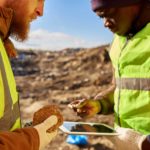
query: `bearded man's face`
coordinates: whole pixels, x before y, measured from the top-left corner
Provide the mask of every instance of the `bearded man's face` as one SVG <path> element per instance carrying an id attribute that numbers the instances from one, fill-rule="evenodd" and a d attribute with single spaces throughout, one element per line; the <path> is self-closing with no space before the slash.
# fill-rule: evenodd
<path id="1" fill-rule="evenodd" d="M 7 0 L 8 2 L 7 7 L 12 8 L 14 10 L 14 14 L 12 19 L 12 23 L 10 29 L 10 35 L 16 38 L 16 40 L 18 40 L 22 41 L 26 39 L 27 39 L 28 34 L 30 26 L 30 22 L 34 19 L 36 19 L 38 14 L 36 13 L 36 9 L 38 6 L 38 0 Z"/>

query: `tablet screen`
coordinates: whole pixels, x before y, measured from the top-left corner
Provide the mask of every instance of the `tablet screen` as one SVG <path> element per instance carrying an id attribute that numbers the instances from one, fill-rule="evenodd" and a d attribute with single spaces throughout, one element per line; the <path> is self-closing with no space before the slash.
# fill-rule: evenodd
<path id="1" fill-rule="evenodd" d="M 86 123 L 70 122 L 64 122 L 63 126 L 68 130 L 71 132 L 91 132 L 106 133 L 114 133 L 115 131 L 114 132 L 113 128 L 111 128 L 103 124 L 94 123 L 90 124 Z"/>

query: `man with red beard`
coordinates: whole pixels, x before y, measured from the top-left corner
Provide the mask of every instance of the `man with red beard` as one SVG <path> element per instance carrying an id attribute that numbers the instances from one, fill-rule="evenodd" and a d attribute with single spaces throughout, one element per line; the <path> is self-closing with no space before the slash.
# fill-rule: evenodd
<path id="1" fill-rule="evenodd" d="M 84 117 L 91 117 L 97 114 L 107 114 L 114 111 L 115 115 L 115 126 L 117 131 L 119 135 L 111 139 L 119 150 L 149 150 L 150 148 L 150 84 L 150 0 L 91 0 L 92 8 L 95 13 L 104 20 L 104 26 L 112 31 L 115 35 L 110 50 L 110 57 L 113 65 L 114 71 L 114 78 L 111 87 L 107 90 L 97 95 L 95 100 L 90 100 L 84 99 L 73 102 L 69 105 L 79 116 Z"/>
<path id="2" fill-rule="evenodd" d="M 15 57 L 17 54 L 15 49 L 12 43 L 9 38 L 11 36 L 21 41 L 25 40 L 27 38 L 30 24 L 30 22 L 38 17 L 43 15 L 44 0 L 0 0 L 0 150 L 35 150 L 42 149 L 57 135 L 57 131 L 49 133 L 45 131 L 56 124 L 58 120 L 56 116 L 53 115 L 40 124 L 30 128 L 25 128 L 19 129 L 21 128 L 20 115 L 18 101 L 18 93 L 16 89 L 16 85 L 11 67 L 9 61 L 9 57 Z"/>

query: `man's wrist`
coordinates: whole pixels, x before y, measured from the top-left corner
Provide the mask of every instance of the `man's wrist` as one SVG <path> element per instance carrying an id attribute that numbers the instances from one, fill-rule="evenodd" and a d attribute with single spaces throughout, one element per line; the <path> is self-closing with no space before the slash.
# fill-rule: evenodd
<path id="1" fill-rule="evenodd" d="M 110 104 L 106 101 L 108 100 L 105 99 L 101 99 L 103 100 L 98 100 L 101 106 L 101 109 L 99 113 L 97 114 L 108 114 L 109 112 L 110 105 L 109 107 Z"/>

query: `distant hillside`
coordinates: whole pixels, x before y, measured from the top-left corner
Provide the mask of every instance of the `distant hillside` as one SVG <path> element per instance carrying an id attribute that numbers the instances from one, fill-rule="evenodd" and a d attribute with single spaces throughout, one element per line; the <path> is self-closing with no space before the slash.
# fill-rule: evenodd
<path id="1" fill-rule="evenodd" d="M 56 104 L 58 105 L 63 116 L 65 121 L 85 121 L 100 122 L 108 124 L 113 126 L 114 119 L 113 114 L 109 115 L 96 115 L 95 117 L 85 120 L 83 120 L 74 113 L 67 105 L 68 104 L 75 99 L 78 99 L 83 97 L 90 98 L 94 97 L 97 93 L 104 90 L 109 87 L 111 81 L 112 75 L 112 71 L 110 61 L 106 50 L 108 46 L 104 46 L 91 49 L 66 49 L 58 52 L 26 51 L 19 51 L 19 59 L 12 59 L 12 64 L 16 79 L 17 83 L 17 87 L 20 94 L 20 104 L 22 120 L 23 124 L 29 120 L 31 120 L 35 111 L 43 106 L 50 104 Z M 46 150 L 83 150 L 80 146 L 68 144 L 66 141 L 67 135 L 59 131 L 57 138 L 50 143 Z M 104 137 L 94 136 L 89 136 L 89 144 L 83 149 L 86 150 L 113 150 L 113 145 Z"/>
<path id="2" fill-rule="evenodd" d="M 62 51 L 57 52 L 29 51 L 19 51 L 19 55 L 18 59 L 12 60 L 13 69 L 18 82 L 18 88 L 21 93 L 21 98 L 26 98 L 31 96 L 29 93 L 32 93 L 32 98 L 39 99 L 48 98 L 56 100 L 62 98 L 60 99 L 67 100 L 68 96 L 72 98 L 75 97 L 86 96 L 90 97 L 95 95 L 99 91 L 109 85 L 112 76 L 111 67 L 108 54 L 106 50 L 108 46 L 104 46 L 91 49 L 66 49 Z M 67 97 L 62 95 L 66 94 L 67 93 Z"/>

